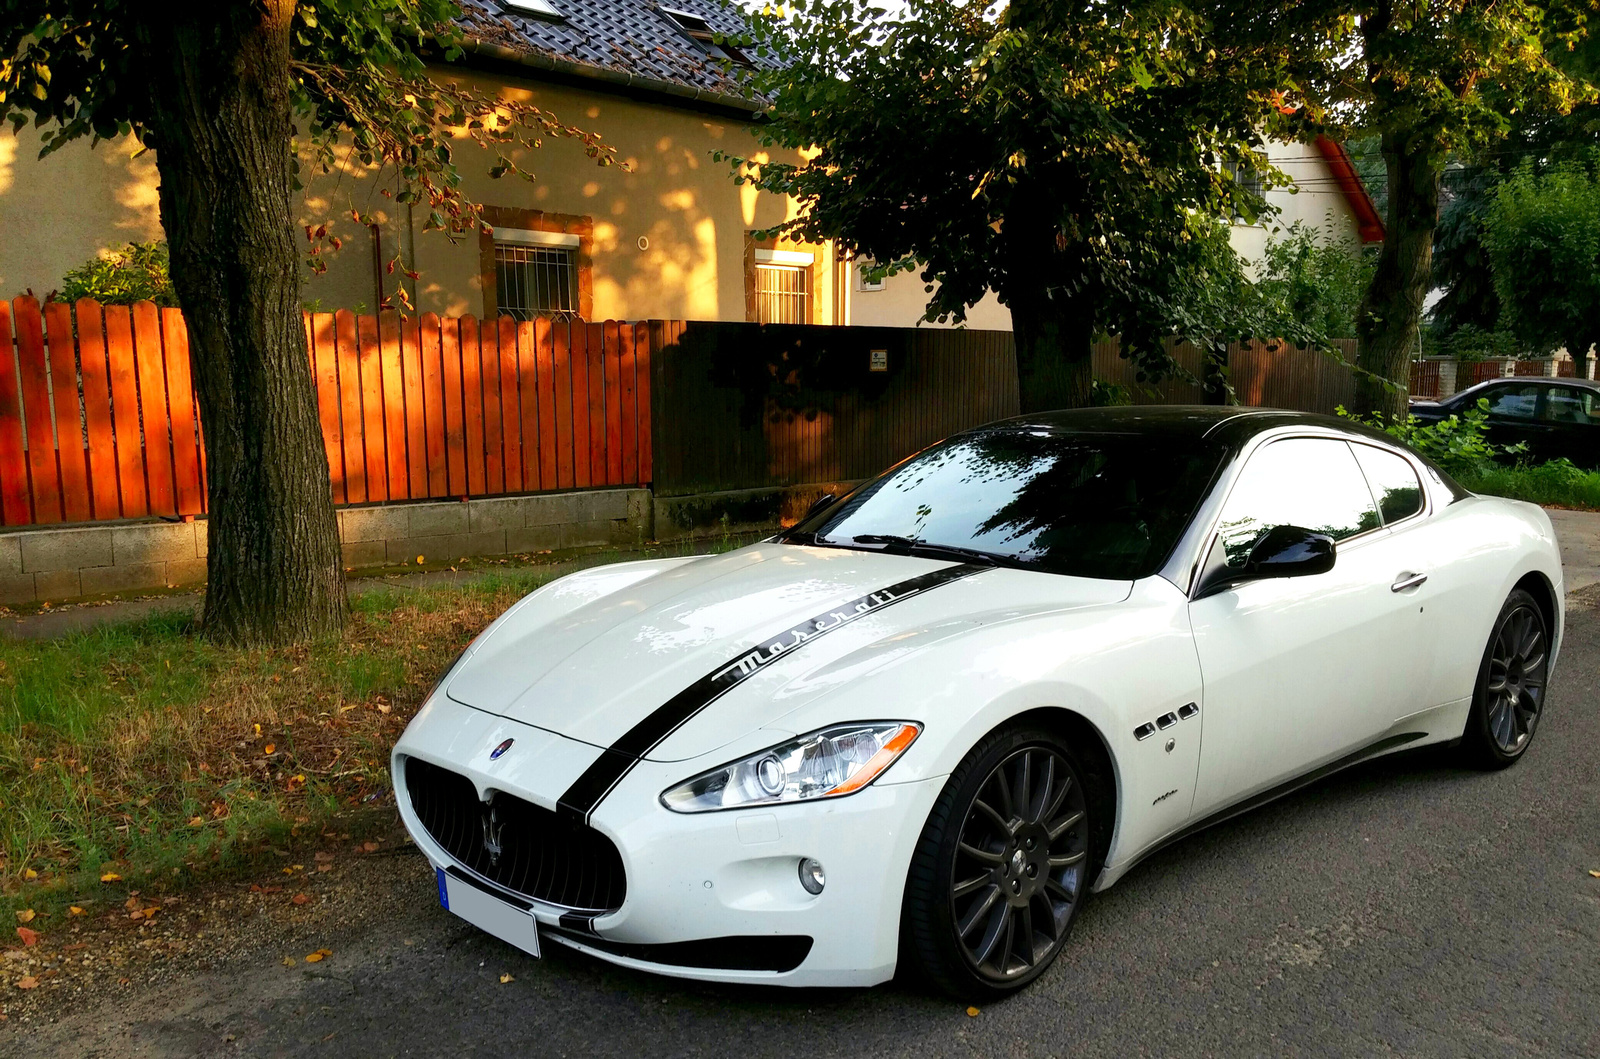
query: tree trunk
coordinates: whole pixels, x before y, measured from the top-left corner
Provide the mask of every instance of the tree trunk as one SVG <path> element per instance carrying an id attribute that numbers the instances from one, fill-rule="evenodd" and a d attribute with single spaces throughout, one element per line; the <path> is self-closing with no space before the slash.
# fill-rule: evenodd
<path id="1" fill-rule="evenodd" d="M 172 278 L 188 324 L 192 366 L 205 441 L 209 495 L 208 582 L 202 627 L 208 636 L 229 643 L 282 645 L 340 631 L 347 612 L 341 555 L 300 305 L 299 266 L 290 198 L 292 188 L 289 62 L 293 0 L 182 2 L 152 18 L 140 34 L 149 58 L 151 127 L 154 132 L 162 220 L 171 253 Z"/>
<path id="2" fill-rule="evenodd" d="M 1042 296 L 1014 302 L 1011 307 L 1019 384 L 1020 410 L 1025 413 L 1090 406 L 1092 390 L 1092 324 L 1089 314 L 1065 301 Z"/>
<path id="3" fill-rule="evenodd" d="M 1393 384 L 1393 390 L 1366 376 L 1358 376 L 1352 410 L 1363 414 L 1378 412 L 1400 417 L 1407 413 L 1410 363 L 1418 343 L 1423 304 L 1430 285 L 1433 238 L 1438 223 L 1440 168 L 1435 144 L 1397 131 L 1384 132 L 1380 141 L 1388 176 L 1388 207 L 1387 230 L 1371 284 L 1364 295 L 1357 320 L 1358 366 Z"/>

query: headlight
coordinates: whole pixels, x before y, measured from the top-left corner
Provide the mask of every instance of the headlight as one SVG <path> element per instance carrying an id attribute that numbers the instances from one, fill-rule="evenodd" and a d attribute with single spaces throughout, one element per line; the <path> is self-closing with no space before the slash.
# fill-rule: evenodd
<path id="1" fill-rule="evenodd" d="M 832 726 L 702 774 L 662 793 L 661 802 L 670 810 L 687 813 L 776 804 L 847 795 L 869 784 L 908 748 L 921 731 L 921 725 L 910 722 L 870 722 Z"/>

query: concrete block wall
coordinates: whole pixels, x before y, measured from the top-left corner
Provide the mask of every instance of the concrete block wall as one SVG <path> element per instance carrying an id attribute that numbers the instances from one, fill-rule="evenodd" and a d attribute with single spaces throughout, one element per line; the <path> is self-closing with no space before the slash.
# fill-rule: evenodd
<path id="1" fill-rule="evenodd" d="M 182 586 L 204 582 L 206 571 L 207 537 L 205 523 L 156 521 L 24 530 L 0 534 L 0 603 L 55 601 L 138 590 Z"/>
<path id="2" fill-rule="evenodd" d="M 345 565 L 352 570 L 415 563 L 420 555 L 424 562 L 446 562 L 468 557 L 528 553 L 594 546 L 637 546 L 652 538 L 652 509 L 649 489 L 638 488 L 598 490 L 453 502 L 403 504 L 341 510 L 337 515 Z"/>
<path id="3" fill-rule="evenodd" d="M 345 565 L 352 570 L 424 562 L 449 562 L 468 557 L 528 553 L 598 546 L 635 547 L 653 538 L 653 508 L 649 489 L 636 488 L 345 509 L 337 513 Z M 143 521 L 28 529 L 0 533 L 0 604 L 49 602 L 201 584 L 206 578 L 207 526 L 204 520 L 189 522 Z"/>

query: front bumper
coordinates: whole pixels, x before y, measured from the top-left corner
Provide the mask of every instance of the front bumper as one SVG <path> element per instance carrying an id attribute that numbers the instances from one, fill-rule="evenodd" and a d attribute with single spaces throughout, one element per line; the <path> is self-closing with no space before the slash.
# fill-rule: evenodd
<path id="1" fill-rule="evenodd" d="M 945 780 L 939 777 L 901 784 L 876 783 L 848 797 L 803 804 L 696 814 L 671 813 L 657 801 L 660 791 L 736 755 L 723 750 L 697 761 L 640 763 L 596 810 L 590 824 L 617 845 L 626 873 L 626 894 L 620 907 L 591 921 L 553 904 L 532 903 L 545 937 L 621 965 L 692 979 L 808 986 L 865 986 L 885 981 L 895 973 L 903 886 L 915 843 Z M 599 748 L 464 706 L 436 694 L 416 717 L 394 749 L 392 769 L 401 816 L 414 841 L 436 868 L 462 868 L 421 826 L 405 786 L 404 759 L 414 756 L 469 777 L 480 795 L 492 789 L 548 809 L 600 753 Z M 828 879 L 822 894 L 811 896 L 800 884 L 797 865 L 806 856 L 822 861 Z M 786 970 L 747 969 L 761 962 L 762 939 L 771 939 L 772 965 L 792 966 Z M 495 761 L 488 753 L 509 737 L 514 747 Z"/>

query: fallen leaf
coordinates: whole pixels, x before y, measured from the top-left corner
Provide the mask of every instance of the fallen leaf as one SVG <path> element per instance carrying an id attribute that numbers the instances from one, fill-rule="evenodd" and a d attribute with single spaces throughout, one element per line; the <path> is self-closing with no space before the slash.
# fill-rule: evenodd
<path id="1" fill-rule="evenodd" d="M 118 874 L 114 872 L 107 872 L 101 876 L 101 882 L 106 883 L 112 883 L 121 881 L 122 877 Z"/>
<path id="2" fill-rule="evenodd" d="M 25 924 L 30 922 L 35 918 L 36 914 L 33 909 L 17 910 L 15 916 L 19 922 Z"/>
<path id="3" fill-rule="evenodd" d="M 314 860 L 320 863 L 332 862 L 333 858 L 333 854 L 326 851 L 319 851 L 314 854 Z"/>
<path id="4" fill-rule="evenodd" d="M 1589 874 L 1593 877 L 1600 878 L 1600 870 L 1590 869 Z"/>
<path id="5" fill-rule="evenodd" d="M 291 899 L 292 903 L 296 905 L 304 905 L 310 902 L 311 898 L 307 895 L 303 893 L 299 893 L 294 895 Z"/>
<path id="6" fill-rule="evenodd" d="M 391 712 L 392 707 L 390 705 L 381 703 L 376 706 L 380 713 L 387 715 Z"/>
<path id="7" fill-rule="evenodd" d="M 254 735 L 258 737 L 261 735 L 261 725 L 257 723 L 253 725 Z"/>
<path id="8" fill-rule="evenodd" d="M 416 563 L 420 565 L 424 563 L 424 556 L 419 554 L 416 559 Z"/>
<path id="9" fill-rule="evenodd" d="M 38 979 L 33 976 L 24 976 L 16 981 L 16 987 L 20 989 L 29 990 L 36 988 L 39 984 Z"/>
<path id="10" fill-rule="evenodd" d="M 966 1014 L 970 1017 L 977 1017 L 980 1013 L 980 1009 L 974 1006 L 969 1006 L 966 1010 Z"/>
<path id="11" fill-rule="evenodd" d="M 295 958 L 291 956 L 286 956 L 282 961 L 282 965 L 287 966 L 294 966 L 297 962 Z"/>
<path id="12" fill-rule="evenodd" d="M 380 847 L 380 843 L 373 841 L 367 841 L 362 844 L 361 848 L 363 852 L 370 853 L 377 851 Z"/>
<path id="13" fill-rule="evenodd" d="M 84 908 L 74 905 L 69 907 L 69 915 L 76 916 L 84 914 Z"/>
<path id="14" fill-rule="evenodd" d="M 29 881 L 37 879 L 38 875 L 36 870 L 29 868 L 24 871 L 23 875 L 24 879 Z"/>
<path id="15" fill-rule="evenodd" d="M 40 936 L 38 932 L 30 928 L 24 927 L 17 927 L 15 932 L 23 943 L 25 947 L 32 947 L 37 944 Z"/>
<path id="16" fill-rule="evenodd" d="M 500 984 L 507 984 L 512 982 L 516 979 L 509 973 L 503 973 L 499 978 Z"/>
<path id="17" fill-rule="evenodd" d="M 319 962 L 324 959 L 323 955 L 319 952 L 315 952 L 305 956 L 304 958 L 307 963 L 312 963 Z"/>
<path id="18" fill-rule="evenodd" d="M 192 828 L 199 828 L 204 826 L 204 819 L 200 816 L 194 816 L 188 821 L 188 825 Z"/>
<path id="19" fill-rule="evenodd" d="M 275 751 L 275 744 L 269 743 L 264 747 L 264 754 L 269 755 L 273 754 Z"/>

